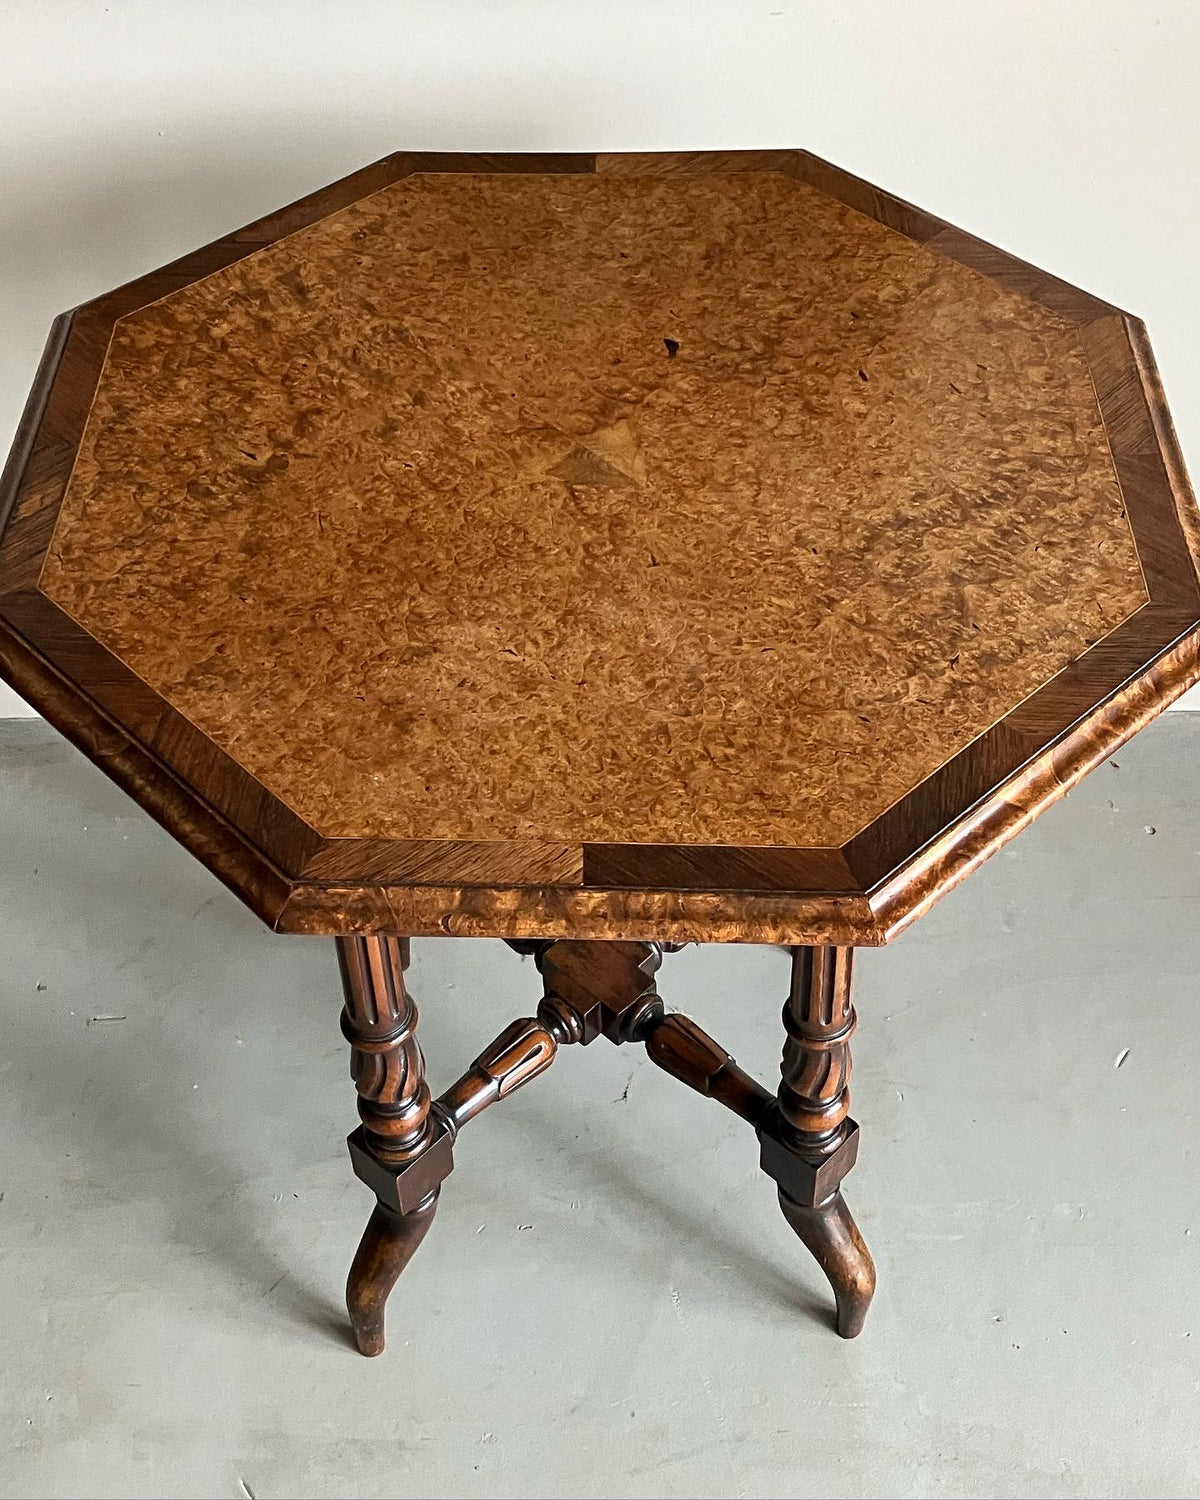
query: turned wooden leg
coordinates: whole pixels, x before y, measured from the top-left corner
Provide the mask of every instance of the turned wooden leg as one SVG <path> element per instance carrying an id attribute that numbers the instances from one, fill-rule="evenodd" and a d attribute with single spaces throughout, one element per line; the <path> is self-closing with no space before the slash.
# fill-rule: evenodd
<path id="1" fill-rule="evenodd" d="M 392 1288 L 425 1236 L 436 1212 L 438 1193 L 436 1188 L 425 1203 L 407 1214 L 397 1213 L 380 1203 L 376 1205 L 354 1258 L 347 1282 L 346 1295 L 347 1306 L 357 1345 L 362 1355 L 375 1356 L 383 1352 L 385 1345 L 385 1305 Z"/>
<path id="2" fill-rule="evenodd" d="M 351 1075 L 358 1090 L 361 1127 L 348 1140 L 355 1172 L 374 1189 L 379 1200 L 354 1259 L 347 1284 L 347 1305 L 357 1344 L 363 1355 L 378 1355 L 384 1348 L 384 1306 L 392 1287 L 427 1232 L 436 1210 L 439 1185 L 452 1167 L 450 1132 L 432 1116 L 422 1054 L 415 1035 L 417 1010 L 403 983 L 409 955 L 405 938 L 356 936 L 336 939 L 345 998 L 341 1027 L 351 1047 Z"/>
<path id="3" fill-rule="evenodd" d="M 795 1202 L 780 1189 L 779 1202 L 787 1221 L 816 1259 L 834 1289 L 837 1311 L 837 1331 L 844 1338 L 854 1338 L 861 1332 L 875 1288 L 875 1267 L 871 1256 L 839 1189 L 823 1205 L 807 1208 Z"/>
<path id="4" fill-rule="evenodd" d="M 792 984 L 783 1015 L 786 1034 L 776 1110 L 762 1129 L 762 1166 L 778 1183 L 780 1203 L 789 1224 L 816 1258 L 830 1282 L 836 1298 L 838 1333 L 849 1339 L 860 1333 L 875 1287 L 875 1266 L 842 1196 L 839 1186 L 857 1157 L 858 1127 L 849 1117 L 850 1039 L 856 1024 L 851 995 L 853 949 L 844 947 L 797 947 L 792 949 Z"/>
<path id="5" fill-rule="evenodd" d="M 355 1170 L 379 1199 L 353 1262 L 347 1286 L 347 1305 L 359 1348 L 367 1356 L 383 1352 L 385 1300 L 432 1223 L 441 1183 L 453 1167 L 453 1145 L 464 1125 L 546 1069 L 564 1044 L 587 1044 L 602 1034 L 614 1043 L 643 1042 L 656 1065 L 751 1123 L 760 1138 L 762 1168 L 777 1182 L 783 1213 L 826 1273 L 837 1299 L 839 1333 L 851 1338 L 860 1331 L 874 1288 L 874 1265 L 840 1193 L 840 1183 L 857 1156 L 858 1128 L 848 1117 L 849 1041 L 855 1022 L 850 993 L 851 948 L 794 948 L 791 992 L 783 1014 L 787 1033 L 778 1096 L 762 1088 L 712 1039 L 684 1015 L 667 1014 L 654 984 L 662 949 L 651 942 L 513 941 L 510 946 L 535 955 L 545 989 L 536 1016 L 513 1021 L 438 1100 L 431 1100 L 415 1033 L 417 1010 L 404 985 L 409 945 L 393 937 L 345 937 L 337 940 L 346 1001 L 341 1024 L 351 1047 L 351 1073 L 357 1087 L 362 1124 L 348 1139 Z"/>

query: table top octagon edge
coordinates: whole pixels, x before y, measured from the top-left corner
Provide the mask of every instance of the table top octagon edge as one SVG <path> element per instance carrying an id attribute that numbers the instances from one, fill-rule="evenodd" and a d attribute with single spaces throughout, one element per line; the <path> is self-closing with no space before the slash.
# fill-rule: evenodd
<path id="1" fill-rule="evenodd" d="M 588 157 L 393 156 L 56 320 L 0 489 L 0 673 L 273 928 L 303 932 L 401 931 L 408 934 L 876 944 L 889 939 L 1200 677 L 1200 525 L 1144 328 L 1139 322 L 803 151 Z M 883 818 L 838 850 L 693 848 L 556 844 L 322 839 L 205 739 L 37 590 L 37 566 L 65 486 L 116 319 L 412 172 L 443 171 L 780 171 L 794 175 L 919 242 L 1068 317 L 1079 326 L 1151 601 L 968 748 Z"/>

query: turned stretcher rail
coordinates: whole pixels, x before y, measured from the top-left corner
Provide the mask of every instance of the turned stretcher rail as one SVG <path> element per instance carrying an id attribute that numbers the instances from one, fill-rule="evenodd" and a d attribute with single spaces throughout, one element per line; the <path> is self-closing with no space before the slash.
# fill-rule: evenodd
<path id="1" fill-rule="evenodd" d="M 643 1043 L 653 1064 L 706 1098 L 712 1098 L 752 1126 L 759 1143 L 761 1168 L 777 1184 L 782 1212 L 828 1276 L 837 1298 L 839 1330 L 848 1338 L 859 1332 L 874 1286 L 874 1267 L 840 1195 L 840 1183 L 858 1156 L 858 1129 L 848 1117 L 849 1041 L 855 1022 L 850 993 L 851 949 L 793 949 L 792 984 L 785 1012 L 787 1034 L 778 1095 L 759 1084 L 711 1037 L 685 1014 L 667 1012 L 654 984 L 663 949 L 655 943 L 549 941 L 510 944 L 535 958 L 545 989 L 534 1016 L 513 1020 L 436 1100 L 430 1100 L 415 1031 L 418 1012 L 404 981 L 409 945 L 394 938 L 346 937 L 339 942 L 346 1001 L 342 1027 L 350 1043 L 363 1124 L 348 1139 L 354 1169 L 379 1200 L 347 1280 L 347 1304 L 360 1350 L 375 1355 L 384 1348 L 383 1309 L 389 1291 L 431 1223 L 442 1182 L 453 1169 L 456 1138 L 462 1126 L 548 1069 L 562 1045 L 588 1045 L 602 1034 L 615 1044 Z"/>
<path id="2" fill-rule="evenodd" d="M 739 1067 L 731 1056 L 693 1021 L 681 1013 L 672 1013 L 663 1016 L 644 1039 L 648 1055 L 657 1066 L 705 1097 L 713 1098 L 758 1129 L 775 1102 L 775 1096 Z"/>
<path id="3" fill-rule="evenodd" d="M 537 1017 L 514 1020 L 477 1058 L 468 1070 L 435 1101 L 433 1109 L 456 1137 L 460 1128 L 494 1103 L 516 1091 L 550 1067 L 559 1047 L 580 1039 L 553 1009 L 553 1002 L 544 1002 Z M 650 1059 L 660 1068 L 695 1091 L 723 1105 L 758 1129 L 775 1103 L 775 1096 L 739 1067 L 733 1058 L 692 1020 L 681 1013 L 664 1014 L 660 1006 L 644 1014 L 641 1033 L 632 1040 L 643 1041 Z"/>

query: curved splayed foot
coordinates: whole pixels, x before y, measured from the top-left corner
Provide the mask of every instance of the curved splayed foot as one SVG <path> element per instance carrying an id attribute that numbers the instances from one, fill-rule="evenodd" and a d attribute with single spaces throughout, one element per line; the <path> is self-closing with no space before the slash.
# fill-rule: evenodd
<path id="1" fill-rule="evenodd" d="M 798 1204 L 781 1191 L 779 1195 L 780 1206 L 789 1224 L 818 1262 L 833 1288 L 837 1305 L 837 1331 L 844 1338 L 854 1338 L 860 1333 L 875 1290 L 876 1274 L 874 1263 L 841 1193 L 837 1192 L 821 1206 L 808 1207 Z"/>
<path id="2" fill-rule="evenodd" d="M 386 1300 L 395 1283 L 424 1238 L 436 1211 L 438 1195 L 436 1191 L 412 1213 L 400 1214 L 382 1205 L 376 1205 L 350 1269 L 346 1292 L 347 1307 L 359 1351 L 366 1356 L 378 1356 L 385 1347 L 384 1325 Z"/>

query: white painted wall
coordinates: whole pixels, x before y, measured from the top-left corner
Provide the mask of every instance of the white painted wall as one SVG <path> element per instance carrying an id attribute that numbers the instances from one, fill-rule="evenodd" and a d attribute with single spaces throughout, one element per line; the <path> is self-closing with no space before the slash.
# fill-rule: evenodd
<path id="1" fill-rule="evenodd" d="M 855 0 L 492 0 L 108 0 L 0 0 L 0 440 L 6 449 L 52 316 L 396 148 L 560 150 L 805 146 L 1145 318 L 1149 325 L 1185 451 L 1200 469 L 1200 189 L 1200 2 L 1160 0 Z M 0 716 L 23 707 L 0 687 Z"/>

